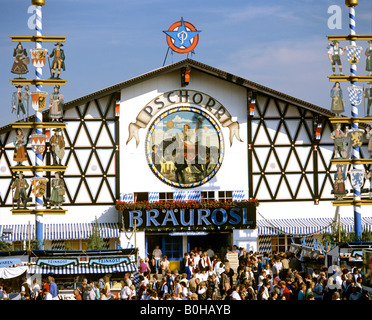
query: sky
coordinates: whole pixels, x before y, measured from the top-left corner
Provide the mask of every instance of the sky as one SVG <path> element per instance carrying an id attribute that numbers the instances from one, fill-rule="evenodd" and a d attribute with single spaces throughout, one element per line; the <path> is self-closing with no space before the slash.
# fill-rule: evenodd
<path id="1" fill-rule="evenodd" d="M 267 0 L 263 1 L 243 0 L 190 0 L 186 1 L 150 0 L 48 0 L 43 8 L 43 36 L 67 36 L 64 46 L 66 71 L 60 76 L 68 82 L 60 90 L 67 102 L 162 67 L 164 62 L 168 65 L 187 58 L 186 54 L 169 53 L 165 61 L 168 47 L 164 31 L 182 18 L 200 30 L 199 42 L 190 58 L 327 109 L 331 106 L 330 91 L 333 85 L 326 76 L 331 75 L 331 66 L 327 55 L 328 35 L 349 34 L 348 10 L 344 0 Z M 11 113 L 11 96 L 15 88 L 9 80 L 15 76 L 10 72 L 13 62 L 12 54 L 17 43 L 11 41 L 10 36 L 33 36 L 36 32 L 28 27 L 33 15 L 29 10 L 32 0 L 18 0 L 10 1 L 0 0 L 3 4 L 0 22 L 0 100 L 2 111 L 0 119 L 0 127 L 16 121 L 16 116 Z M 360 0 L 356 9 L 356 34 L 372 34 L 372 0 Z M 335 12 L 327 10 L 332 6 L 339 6 L 341 19 L 338 29 L 329 29 L 329 22 Z M 345 115 L 350 115 L 350 103 L 347 98 L 347 87 L 350 83 L 344 82 L 341 86 L 347 101 Z M 357 75 L 365 75 L 365 56 L 363 55 L 357 67 Z M 342 59 L 345 75 L 349 74 L 350 65 L 344 55 Z M 30 63 L 27 78 L 34 78 L 34 69 Z M 364 53 L 368 41 L 357 41 Z M 47 65 L 43 70 L 43 78 L 49 78 L 49 69 Z M 44 43 L 44 47 L 51 51 L 54 47 L 54 43 Z M 29 51 L 35 44 L 23 42 L 24 47 Z M 42 90 L 52 93 L 52 86 L 44 86 Z M 341 47 L 350 44 L 346 41 L 341 43 Z"/>

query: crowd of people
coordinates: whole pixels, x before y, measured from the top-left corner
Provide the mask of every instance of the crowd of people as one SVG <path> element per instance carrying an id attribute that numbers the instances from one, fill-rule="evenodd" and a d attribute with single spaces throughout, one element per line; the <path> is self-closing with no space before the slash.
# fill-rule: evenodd
<path id="1" fill-rule="evenodd" d="M 112 299 L 127 300 L 295 300 L 370 300 L 369 296 L 363 289 L 363 272 L 356 267 L 352 269 L 340 265 L 340 272 L 331 278 L 325 265 L 313 270 L 309 273 L 300 256 L 289 252 L 282 253 L 262 254 L 250 252 L 235 246 L 226 248 L 225 252 L 217 254 L 210 248 L 206 250 L 196 248 L 185 254 L 179 270 L 170 271 L 170 262 L 157 245 L 150 258 L 138 260 L 138 272 L 126 273 L 121 281 L 120 292 L 117 297 L 113 294 L 109 277 L 105 276 L 97 281 L 91 281 L 85 278 L 74 290 L 73 300 L 108 300 Z M 22 283 L 20 300 L 59 300 L 58 289 L 54 278 L 49 276 L 39 284 L 35 279 L 33 284 L 30 288 L 26 281 Z M 4 287 L 0 286 L 0 300 L 6 300 L 8 295 Z M 239 265 L 233 267 L 228 259 L 234 253 Z"/>

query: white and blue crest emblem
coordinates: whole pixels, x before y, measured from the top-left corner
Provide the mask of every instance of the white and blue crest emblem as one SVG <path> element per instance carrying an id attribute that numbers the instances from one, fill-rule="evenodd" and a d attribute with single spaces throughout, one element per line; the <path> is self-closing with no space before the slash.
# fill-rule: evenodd
<path id="1" fill-rule="evenodd" d="M 350 172 L 351 183 L 354 189 L 359 189 L 363 186 L 364 178 L 364 170 L 362 169 L 351 169 Z"/>
<path id="2" fill-rule="evenodd" d="M 359 86 L 356 86 L 352 85 L 354 86 L 350 86 L 346 89 L 348 90 L 350 103 L 354 105 L 360 105 L 363 100 L 363 88 Z"/>
<path id="3" fill-rule="evenodd" d="M 357 64 L 360 60 L 360 59 L 362 48 L 361 46 L 353 46 L 349 45 L 351 46 L 346 46 L 346 48 L 347 58 L 350 64 Z"/>

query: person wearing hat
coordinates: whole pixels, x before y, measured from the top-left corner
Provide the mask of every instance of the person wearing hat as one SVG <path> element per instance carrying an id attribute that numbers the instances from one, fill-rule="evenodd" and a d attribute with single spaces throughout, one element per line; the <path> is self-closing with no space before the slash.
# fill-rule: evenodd
<path id="1" fill-rule="evenodd" d="M 29 187 L 29 185 L 26 179 L 24 179 L 22 170 L 18 173 L 18 178 L 13 182 L 12 186 L 12 190 L 15 189 L 13 200 L 17 200 L 17 208 L 19 211 L 21 200 L 25 209 L 27 209 L 27 201 L 28 199 L 27 194 L 27 190 Z"/>
<path id="2" fill-rule="evenodd" d="M 338 123 L 336 125 L 336 130 L 333 131 L 330 136 L 331 139 L 334 140 L 335 150 L 334 148 L 335 155 L 335 157 L 338 151 L 339 157 L 337 158 L 346 158 L 347 154 L 346 149 L 346 143 L 344 140 L 344 138 L 346 138 L 348 134 L 348 132 L 347 130 L 345 134 L 341 129 L 341 125 L 342 124 Z"/>
<path id="3" fill-rule="evenodd" d="M 368 117 L 372 116 L 371 112 L 370 114 L 372 102 L 372 82 L 369 82 L 369 88 L 366 88 L 364 91 L 364 97 L 367 101 L 367 104 L 366 117 Z M 372 66 L 371 67 L 372 69 Z"/>
<path id="4" fill-rule="evenodd" d="M 371 74 L 372 76 L 372 40 L 370 40 L 368 41 L 369 45 L 366 50 L 365 53 L 366 57 L 367 55 L 366 62 L 366 71 L 368 71 L 370 76 Z"/>
<path id="5" fill-rule="evenodd" d="M 63 96 L 59 91 L 60 87 L 61 86 L 57 85 L 54 88 L 54 92 L 48 97 L 50 98 L 49 105 L 49 116 L 52 122 L 55 121 L 61 121 L 63 110 L 64 103 Z"/>
<path id="6" fill-rule="evenodd" d="M 340 56 L 345 54 L 345 49 L 340 47 L 339 46 L 339 41 L 335 40 L 334 40 L 328 51 L 328 56 L 330 61 L 332 65 L 332 68 L 333 76 L 335 76 L 336 64 L 337 64 L 339 68 L 340 74 L 341 76 L 345 75 L 342 73 L 342 65 Z"/>
<path id="7" fill-rule="evenodd" d="M 52 130 L 56 133 L 54 133 L 49 142 L 51 146 L 51 150 L 53 159 L 53 165 L 62 165 L 61 162 L 64 156 L 65 152 L 65 141 L 62 133 L 60 134 L 58 133 L 62 132 L 62 128 L 57 128 Z"/>
<path id="8" fill-rule="evenodd" d="M 11 113 L 15 113 L 17 115 L 17 119 L 20 120 L 21 114 L 22 111 L 23 115 L 23 121 L 25 121 L 26 111 L 25 105 L 27 105 L 29 101 L 29 98 L 30 94 L 27 90 L 27 92 L 22 92 L 22 86 L 20 85 L 16 85 L 17 91 L 12 93 L 12 108 Z"/>
<path id="9" fill-rule="evenodd" d="M 11 69 L 11 72 L 18 75 L 19 78 L 22 78 L 22 75 L 25 74 L 29 72 L 27 65 L 29 62 L 29 58 L 27 58 L 27 53 L 26 49 L 24 49 L 21 43 L 22 42 L 19 42 L 14 50 L 13 54 L 14 62 Z"/>
<path id="10" fill-rule="evenodd" d="M 54 48 L 52 52 L 48 57 L 54 57 L 51 70 L 52 76 L 51 75 L 52 80 L 55 76 L 55 73 L 57 73 L 57 78 L 59 78 L 61 73 L 61 68 L 64 72 L 65 70 L 65 57 L 64 50 L 60 48 L 64 45 L 60 42 L 59 42 L 55 44 L 56 48 Z"/>

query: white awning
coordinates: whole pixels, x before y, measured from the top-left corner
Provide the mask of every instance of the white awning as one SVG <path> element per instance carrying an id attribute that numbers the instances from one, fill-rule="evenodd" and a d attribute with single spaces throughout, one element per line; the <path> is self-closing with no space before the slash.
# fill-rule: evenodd
<path id="1" fill-rule="evenodd" d="M 257 219 L 258 236 L 267 235 L 278 235 L 282 234 L 295 235 L 301 235 L 325 233 L 332 232 L 332 224 L 335 220 L 331 218 L 299 218 L 295 219 Z M 354 218 L 349 218 L 341 217 L 341 228 L 349 232 L 354 232 Z M 372 217 L 362 217 L 362 227 L 364 231 L 372 231 Z"/>

